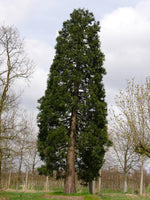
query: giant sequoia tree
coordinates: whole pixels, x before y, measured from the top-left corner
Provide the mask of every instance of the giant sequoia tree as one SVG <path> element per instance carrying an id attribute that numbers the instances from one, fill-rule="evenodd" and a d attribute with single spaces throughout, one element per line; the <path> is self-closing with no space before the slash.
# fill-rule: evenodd
<path id="1" fill-rule="evenodd" d="M 38 143 L 38 148 L 41 157 L 45 164 L 45 168 L 41 168 L 47 171 L 50 175 L 53 170 L 61 171 L 65 171 L 65 182 L 64 193 L 70 193 L 75 192 L 75 170 L 76 170 L 80 178 L 86 182 L 89 182 L 98 176 L 98 172 L 101 167 L 105 151 L 103 146 L 108 144 L 108 141 L 106 125 L 106 117 L 107 113 L 105 99 L 105 92 L 102 80 L 106 70 L 102 67 L 104 59 L 104 56 L 100 49 L 99 33 L 100 29 L 99 22 L 96 22 L 92 13 L 87 10 L 78 9 L 72 12 L 70 20 L 65 21 L 57 39 L 56 50 L 56 54 L 51 67 L 46 89 L 45 94 L 39 101 L 40 106 L 39 107 L 38 124 L 39 128 Z"/>

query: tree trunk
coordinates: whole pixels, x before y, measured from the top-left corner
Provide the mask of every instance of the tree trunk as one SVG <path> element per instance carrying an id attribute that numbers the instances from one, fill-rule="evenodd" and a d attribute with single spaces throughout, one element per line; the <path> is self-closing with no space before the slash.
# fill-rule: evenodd
<path id="1" fill-rule="evenodd" d="M 25 189 L 28 189 L 28 178 L 29 174 L 28 170 L 28 166 L 27 165 L 26 172 L 26 176 L 25 185 Z"/>
<path id="2" fill-rule="evenodd" d="M 75 182 L 75 139 L 76 125 L 77 113 L 75 107 L 72 114 L 72 118 L 70 132 L 70 140 L 68 146 L 67 158 L 66 175 L 64 185 L 64 193 L 68 194 L 72 193 L 76 193 Z"/>
<path id="3" fill-rule="evenodd" d="M 26 172 L 26 177 L 25 188 L 28 189 L 28 169 Z"/>
<path id="4" fill-rule="evenodd" d="M 9 172 L 8 185 L 8 190 L 10 188 L 11 182 L 11 172 L 12 174 L 11 170 L 11 168 Z"/>
<path id="5" fill-rule="evenodd" d="M 92 194 L 93 194 L 92 188 L 93 190 L 92 186 L 92 182 L 93 181 L 89 182 L 89 193 Z"/>
<path id="6" fill-rule="evenodd" d="M 46 176 L 46 182 L 45 187 L 47 193 L 49 190 L 49 178 L 50 177 Z"/>
<path id="7" fill-rule="evenodd" d="M 67 160 L 66 169 L 66 175 L 64 183 L 64 193 L 70 194 L 71 193 L 76 193 L 75 180 L 75 137 L 76 131 L 77 113 L 78 98 L 79 88 L 79 84 L 77 81 L 74 86 L 74 105 L 72 109 L 71 123 L 70 128 L 70 136 L 68 144 Z M 78 70 L 78 66 L 77 64 L 77 68 Z"/>
<path id="8" fill-rule="evenodd" d="M 90 182 L 89 183 L 89 192 L 90 194 L 94 194 L 95 192 L 95 180 Z"/>
<path id="9" fill-rule="evenodd" d="M 92 186 L 93 194 L 95 194 L 95 190 L 96 184 L 95 180 L 92 181 Z"/>
<path id="10" fill-rule="evenodd" d="M 23 158 L 23 151 L 21 150 L 20 160 L 18 172 L 17 181 L 16 189 L 18 190 L 19 188 L 21 177 L 21 171 Z"/>
<path id="11" fill-rule="evenodd" d="M 144 164 L 144 156 L 142 156 L 141 165 L 141 169 L 140 182 L 140 195 L 144 194 L 143 193 L 143 178 Z"/>
<path id="12" fill-rule="evenodd" d="M 34 155 L 32 167 L 32 171 L 31 184 L 31 189 L 35 188 L 34 187 L 34 176 L 35 166 L 35 162 L 36 154 L 37 150 Z"/>
<path id="13" fill-rule="evenodd" d="M 98 192 L 100 195 L 101 189 L 101 168 L 99 171 L 98 184 Z"/>
<path id="14" fill-rule="evenodd" d="M 127 174 L 128 173 L 124 172 L 124 191 L 126 194 L 127 190 Z"/>

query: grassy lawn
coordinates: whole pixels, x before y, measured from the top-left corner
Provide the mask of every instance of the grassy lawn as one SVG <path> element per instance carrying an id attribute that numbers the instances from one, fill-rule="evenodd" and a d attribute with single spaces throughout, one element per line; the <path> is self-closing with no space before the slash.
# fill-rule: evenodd
<path id="1" fill-rule="evenodd" d="M 150 193 L 145 196 L 141 197 L 138 195 L 132 194 L 114 193 L 113 192 L 109 193 L 102 193 L 100 196 L 96 195 L 92 195 L 84 193 L 75 194 L 67 195 L 63 194 L 62 192 L 48 193 L 33 193 L 15 192 L 0 192 L 0 200 L 4 198 L 8 198 L 10 200 L 44 200 L 49 199 L 49 195 L 53 195 L 53 199 L 52 197 L 51 200 L 62 200 L 66 199 L 67 200 L 69 199 L 66 197 L 70 196 L 75 197 L 71 199 L 74 200 L 78 200 L 78 196 L 82 196 L 84 200 L 150 200 Z M 62 199 L 62 196 L 64 196 L 64 198 Z M 61 196 L 61 198 L 58 197 Z M 55 197 L 56 195 L 56 199 Z"/>
<path id="2" fill-rule="evenodd" d="M 43 198 L 42 199 L 43 193 L 31 193 L 17 192 L 0 192 L 0 199 L 6 197 L 4 198 L 9 198 L 11 200 L 33 200 L 31 199 L 40 200 L 45 200 L 47 199 Z"/>
<path id="3" fill-rule="evenodd" d="M 132 194 L 117 193 L 102 193 L 100 196 L 102 200 L 150 200 L 150 196 L 148 195 L 142 196 L 142 197 L 138 195 Z"/>

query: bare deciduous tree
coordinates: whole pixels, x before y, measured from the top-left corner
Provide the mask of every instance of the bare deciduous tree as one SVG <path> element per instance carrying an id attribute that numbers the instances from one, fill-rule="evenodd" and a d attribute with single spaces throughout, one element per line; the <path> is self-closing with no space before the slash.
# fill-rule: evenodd
<path id="1" fill-rule="evenodd" d="M 32 62 L 28 58 L 25 53 L 24 48 L 23 40 L 21 40 L 17 29 L 12 26 L 4 26 L 0 27 L 0 186 L 1 184 L 1 170 L 3 149 L 2 148 L 3 139 L 2 135 L 5 135 L 5 130 L 3 129 L 4 125 L 2 122 L 3 122 L 3 116 L 5 112 L 9 108 L 14 106 L 17 99 L 17 98 L 16 94 L 15 96 L 13 90 L 14 83 L 17 79 L 21 78 L 28 79 L 32 73 L 33 71 L 33 66 Z"/>
<path id="2" fill-rule="evenodd" d="M 150 78 L 147 78 L 144 84 L 143 85 L 135 84 L 134 78 L 132 81 L 128 81 L 127 86 L 125 91 L 121 91 L 119 95 L 117 97 L 116 104 L 118 109 L 119 115 L 118 119 L 116 119 L 117 123 L 118 123 L 116 127 L 119 127 L 120 131 L 116 133 L 122 133 L 125 137 L 125 138 L 128 142 L 130 148 L 132 144 L 132 146 L 133 150 L 139 154 L 144 155 L 148 155 L 146 156 L 150 157 Z M 141 192 L 141 195 L 143 190 L 141 185 L 140 194 Z M 142 180 L 141 183 L 142 185 Z"/>
<path id="3" fill-rule="evenodd" d="M 130 134 L 130 130 L 127 124 L 124 123 L 123 119 L 120 118 L 120 115 L 116 115 L 114 114 L 111 120 L 111 123 L 109 131 L 110 136 L 111 140 L 113 143 L 113 148 L 116 154 L 116 157 L 123 172 L 124 176 L 124 192 L 127 192 L 127 176 L 130 170 L 133 169 L 138 162 L 139 161 L 139 157 L 135 151 L 133 146 L 132 145 L 132 141 L 130 137 L 128 137 L 128 134 Z"/>

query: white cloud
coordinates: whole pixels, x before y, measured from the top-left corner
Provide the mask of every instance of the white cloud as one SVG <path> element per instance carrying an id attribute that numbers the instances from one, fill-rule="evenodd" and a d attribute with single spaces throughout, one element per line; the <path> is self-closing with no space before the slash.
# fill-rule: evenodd
<path id="1" fill-rule="evenodd" d="M 137 81 L 144 81 L 145 77 L 150 75 L 150 58 L 149 54 L 150 50 L 150 12 L 149 14 L 150 6 L 150 1 L 146 0 L 141 2 L 135 7 L 126 7 L 120 8 L 116 10 L 108 15 L 104 16 L 101 22 L 101 33 L 102 49 L 106 56 L 105 67 L 107 71 L 107 75 L 104 80 L 106 85 L 107 93 L 107 99 L 109 95 L 108 93 L 111 87 L 111 93 L 113 93 L 112 90 L 119 90 L 125 88 L 126 79 L 130 79 L 134 76 Z M 107 100 L 110 102 L 110 99 Z"/>
<path id="2" fill-rule="evenodd" d="M 22 103 L 23 107 L 30 111 L 31 112 L 35 111 L 35 110 L 37 106 L 37 100 L 41 98 L 45 91 L 46 87 L 47 80 L 48 76 L 48 73 L 45 71 L 41 69 L 37 69 L 34 74 L 32 79 L 31 80 L 30 85 L 26 86 L 25 86 L 23 82 L 24 90 L 24 91 L 22 99 Z"/>
<path id="3" fill-rule="evenodd" d="M 6 24 L 10 25 L 11 24 L 15 24 L 15 25 L 22 21 L 26 17 L 28 17 L 28 14 L 33 5 L 33 4 L 35 0 L 0 0 L 0 16 L 1 14 L 0 20 L 0 24 Z"/>
<path id="4" fill-rule="evenodd" d="M 16 87 L 18 88 L 19 87 L 25 90 L 24 91 L 22 98 L 22 104 L 26 109 L 32 111 L 30 112 L 35 111 L 37 104 L 37 100 L 43 96 L 46 88 L 46 87 L 49 70 L 52 60 L 54 56 L 54 50 L 47 44 L 41 41 L 37 40 L 26 39 L 25 42 L 25 48 L 28 55 L 33 61 L 35 65 L 35 72 L 34 72 L 30 81 L 28 85 L 22 80 L 17 81 Z"/>
<path id="5" fill-rule="evenodd" d="M 46 43 L 42 41 L 33 39 L 26 39 L 25 41 L 25 45 L 26 51 L 31 59 L 32 59 L 37 67 L 38 68 L 49 69 L 49 68 L 54 56 L 54 49 L 52 48 Z"/>

